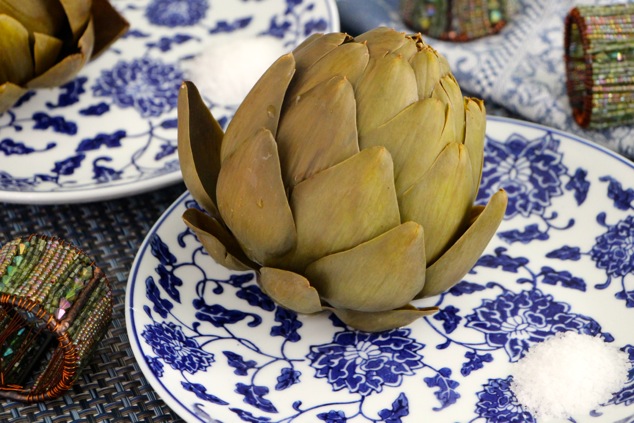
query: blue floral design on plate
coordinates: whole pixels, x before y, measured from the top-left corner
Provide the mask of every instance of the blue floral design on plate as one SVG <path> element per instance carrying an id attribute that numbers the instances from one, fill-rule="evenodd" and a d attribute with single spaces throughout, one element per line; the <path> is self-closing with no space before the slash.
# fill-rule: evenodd
<path id="1" fill-rule="evenodd" d="M 225 0 L 111 0 L 112 5 L 119 10 L 130 23 L 129 31 L 67 84 L 53 89 L 28 92 L 12 109 L 0 115 L 0 201 L 49 204 L 100 200 L 134 194 L 181 181 L 177 154 L 177 97 L 182 79 L 192 79 L 187 66 L 212 43 L 235 38 L 273 36 L 285 50 L 290 50 L 312 33 L 338 31 L 339 24 L 334 0 L 275 0 L 259 1 Z M 206 100 L 217 119 L 225 126 L 236 110 L 235 99 L 221 97 Z"/>
<path id="2" fill-rule="evenodd" d="M 490 118 L 487 127 L 487 144 L 481 200 L 501 185 L 517 188 L 513 207 L 485 252 L 462 281 L 443 294 L 419 301 L 421 306 L 437 305 L 439 312 L 403 328 L 374 334 L 353 331 L 328 312 L 305 317 L 275 305 L 257 286 L 254 273 L 232 272 L 214 263 L 180 217 L 185 208 L 197 206 L 187 193 L 174 203 L 148 235 L 131 271 L 126 300 L 129 336 L 137 360 L 147 378 L 167 404 L 188 421 L 274 422 L 311 421 L 359 423 L 378 422 L 456 421 L 474 423 L 535 422 L 534 418 L 522 409 L 510 388 L 512 364 L 520 360 L 531 346 L 548 339 L 560 330 L 595 335 L 627 352 L 634 365 L 634 337 L 627 323 L 634 318 L 633 228 L 634 164 L 580 139 L 536 125 L 500 118 Z M 576 423 L 626 421 L 634 412 L 634 369 L 627 382 L 605 406 L 588 416 L 573 416 Z M 503 162 L 509 164 L 507 174 L 492 169 Z"/>

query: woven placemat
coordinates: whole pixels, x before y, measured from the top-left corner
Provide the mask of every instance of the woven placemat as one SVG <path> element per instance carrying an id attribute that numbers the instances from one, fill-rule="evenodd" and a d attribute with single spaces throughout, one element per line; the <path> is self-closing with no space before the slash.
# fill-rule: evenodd
<path id="1" fill-rule="evenodd" d="M 185 189 L 182 183 L 153 192 L 111 201 L 71 205 L 37 206 L 30 205 L 0 204 L 0 245 L 16 237 L 36 233 L 59 237 L 82 248 L 106 274 L 112 284 L 114 301 L 113 320 L 110 329 L 77 382 L 71 390 L 58 399 L 30 405 L 0 399 L 0 422 L 20 423 L 25 422 L 51 423 L 72 422 L 183 422 L 180 418 L 160 399 L 144 377 L 136 362 L 127 337 L 125 322 L 125 290 L 129 271 L 137 251 L 149 230 L 159 217 Z"/>

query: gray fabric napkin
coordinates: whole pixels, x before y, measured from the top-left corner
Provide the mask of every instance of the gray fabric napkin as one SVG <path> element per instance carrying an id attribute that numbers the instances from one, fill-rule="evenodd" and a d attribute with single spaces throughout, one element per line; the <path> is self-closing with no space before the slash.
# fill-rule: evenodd
<path id="1" fill-rule="evenodd" d="M 579 4 L 608 4 L 617 2 L 606 0 L 517 0 L 513 5 L 511 20 L 499 34 L 464 43 L 444 42 L 427 37 L 423 38 L 448 59 L 453 72 L 463 89 L 469 93 L 500 105 L 527 120 L 569 132 L 595 142 L 630 158 L 634 158 L 634 125 L 620 126 L 602 130 L 589 130 L 579 127 L 573 119 L 567 95 L 563 45 L 564 19 L 570 9 Z M 389 26 L 405 32 L 412 32 L 403 22 L 399 13 L 399 0 L 337 0 L 343 30 L 355 35 L 378 26 Z"/>

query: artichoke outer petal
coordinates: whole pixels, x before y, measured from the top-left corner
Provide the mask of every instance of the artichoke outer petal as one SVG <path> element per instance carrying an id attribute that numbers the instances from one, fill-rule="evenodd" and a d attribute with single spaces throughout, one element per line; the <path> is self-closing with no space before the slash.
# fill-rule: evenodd
<path id="1" fill-rule="evenodd" d="M 280 165 L 276 143 L 268 129 L 262 129 L 252 138 L 242 144 L 223 164 L 218 175 L 217 190 L 217 205 L 223 220 L 239 242 L 247 256 L 257 263 L 265 265 L 269 259 L 284 254 L 295 247 L 297 240 L 297 232 L 282 180 Z"/>
<path id="2" fill-rule="evenodd" d="M 0 85 L 0 115 L 6 111 L 28 91 L 28 89 L 19 86 L 9 82 Z"/>
<path id="3" fill-rule="evenodd" d="M 269 130 L 274 137 L 276 136 L 281 110 L 288 85 L 295 71 L 295 62 L 293 54 L 289 53 L 282 56 L 264 73 L 245 98 L 227 127 L 221 148 L 221 162 L 223 162 L 232 154 L 246 141 L 252 138 L 262 128 Z"/>
<path id="4" fill-rule="evenodd" d="M 41 33 L 33 33 L 34 40 L 33 51 L 34 71 L 35 75 L 41 74 L 54 65 L 57 61 L 60 52 L 63 46 L 63 42 L 57 38 Z"/>
<path id="5" fill-rule="evenodd" d="M 67 56 L 50 68 L 35 78 L 29 81 L 26 85 L 29 88 L 48 88 L 61 85 L 73 79 L 91 57 L 94 45 L 95 38 L 93 21 L 90 19 L 85 31 L 78 41 L 79 52 Z"/>
<path id="6" fill-rule="evenodd" d="M 215 217 L 220 218 L 216 202 L 216 188 L 220 167 L 220 151 L 223 135 L 222 129 L 209 110 L 196 87 L 191 81 L 185 81 L 181 86 L 178 99 L 178 152 L 183 179 L 189 191 L 193 197 L 201 206 Z"/>
<path id="7" fill-rule="evenodd" d="M 486 111 L 484 103 L 482 100 L 471 98 L 465 98 L 465 135 L 464 144 L 467 149 L 471 163 L 471 168 L 473 172 L 474 192 L 474 199 L 476 199 L 481 180 L 484 157 L 484 148 L 486 125 Z"/>
<path id="8" fill-rule="evenodd" d="M 0 14 L 5 14 L 12 17 L 18 21 L 31 33 L 37 32 L 46 34 L 52 36 L 59 37 L 63 35 L 66 19 L 64 11 L 57 0 L 0 0 Z"/>
<path id="9" fill-rule="evenodd" d="M 263 291 L 279 304 L 284 307 L 299 313 L 308 314 L 316 313 L 322 311 L 321 301 L 317 292 L 310 284 L 306 278 L 296 273 L 286 270 L 268 267 L 262 267 L 257 273 L 257 279 L 259 284 Z"/>
<path id="10" fill-rule="evenodd" d="M 392 119 L 382 125 L 360 137 L 359 144 L 362 149 L 372 146 L 385 146 L 391 154 L 394 162 L 395 182 L 396 190 L 399 197 L 426 173 L 446 145 L 441 138 L 442 131 L 444 126 L 445 107 L 441 101 L 432 98 L 428 98 L 416 102 L 406 108 Z"/>
<path id="11" fill-rule="evenodd" d="M 504 190 L 500 190 L 491 197 L 490 201 L 460 238 L 433 264 L 427 270 L 425 286 L 417 298 L 428 297 L 442 293 L 460 281 L 476 262 L 481 255 L 495 233 L 504 216 L 507 204 L 507 195 Z"/>
<path id="12" fill-rule="evenodd" d="M 400 208 L 402 221 L 412 220 L 420 223 L 425 229 L 425 244 L 428 264 L 433 263 L 459 236 L 467 225 L 470 212 L 473 202 L 473 189 L 471 165 L 466 149 L 462 144 L 452 143 L 446 146 L 426 174 L 400 197 Z"/>
<path id="13" fill-rule="evenodd" d="M 91 15 L 92 0 L 58 0 L 64 11 L 69 24 L 74 40 L 77 41 L 85 29 Z"/>
<path id="14" fill-rule="evenodd" d="M 417 87 L 419 99 L 423 99 L 431 97 L 434 89 L 440 80 L 446 73 L 441 62 L 440 57 L 436 51 L 431 47 L 425 44 L 416 54 L 409 59 L 409 63 L 413 68 L 417 83 Z"/>
<path id="15" fill-rule="evenodd" d="M 409 304 L 398 309 L 380 312 L 370 312 L 368 313 L 325 306 L 324 309 L 332 312 L 343 322 L 354 329 L 366 332 L 379 332 L 389 330 L 408 325 L 412 323 L 420 318 L 431 315 L 439 311 L 438 307 L 417 308 Z"/>
<path id="16" fill-rule="evenodd" d="M 371 61 L 364 74 L 359 80 L 355 88 L 357 99 L 357 115 L 358 131 L 360 137 L 391 119 L 402 110 L 414 102 L 418 101 L 417 84 L 413 69 L 403 56 L 394 54 L 389 54 Z M 380 83 L 365 81 L 382 81 Z"/>
<path id="17" fill-rule="evenodd" d="M 230 269 L 239 270 L 257 269 L 258 265 L 254 263 L 246 256 L 233 236 L 219 221 L 197 209 L 187 209 L 183 214 L 182 218 L 188 227 L 195 232 L 199 240 L 211 257 L 218 263 Z"/>
<path id="18" fill-rule="evenodd" d="M 349 249 L 373 238 L 400 224 L 400 218 L 393 180 L 393 164 L 388 151 L 382 147 L 373 147 L 364 150 L 344 161 L 314 175 L 310 178 L 296 185 L 291 195 L 291 205 L 297 228 L 298 239 L 296 250 L 289 256 L 282 259 L 292 269 L 300 271 L 307 265 L 319 258 L 337 252 Z"/>
<path id="19" fill-rule="evenodd" d="M 326 34 L 315 34 L 296 47 L 292 52 L 296 62 L 296 68 L 298 73 L 302 73 L 312 66 L 312 65 L 344 43 L 350 41 L 351 37 L 344 33 L 335 32 Z"/>
<path id="20" fill-rule="evenodd" d="M 416 50 L 416 45 L 411 38 L 406 36 L 404 33 L 388 27 L 377 27 L 363 33 L 355 37 L 355 42 L 367 45 L 370 55 L 373 59 L 383 57 L 388 54 L 409 49 L 412 45 Z M 414 52 L 410 52 L 410 56 Z M 407 55 L 406 53 L 406 59 L 408 59 Z"/>
<path id="21" fill-rule="evenodd" d="M 110 47 L 115 41 L 126 33 L 130 26 L 127 20 L 112 6 L 108 0 L 92 0 L 91 14 L 94 22 L 95 34 L 94 48 L 91 56 L 91 60 L 95 59 Z"/>
<path id="22" fill-rule="evenodd" d="M 348 43 L 338 47 L 329 54 L 319 60 L 303 72 L 296 74 L 289 86 L 285 107 L 293 107 L 293 104 L 298 96 L 310 90 L 316 86 L 336 76 L 346 77 L 354 86 L 366 69 L 369 59 L 368 51 L 365 45 L 357 43 Z"/>
<path id="23" fill-rule="evenodd" d="M 447 143 L 452 142 L 458 142 L 462 143 L 464 139 L 465 129 L 465 119 L 464 100 L 459 86 L 453 75 L 447 74 L 441 78 L 432 93 L 432 97 L 437 98 L 447 104 L 447 113 L 445 121 L 445 129 L 443 132 L 443 138 Z"/>
<path id="24" fill-rule="evenodd" d="M 398 308 L 408 303 L 422 290 L 425 283 L 426 262 L 425 257 L 425 244 L 422 226 L 415 222 L 406 222 L 373 239 L 348 250 L 323 257 L 306 267 L 305 275 L 318 292 L 321 298 L 334 307 L 367 312 L 385 311 Z"/>
<path id="25" fill-rule="evenodd" d="M 333 166 L 358 153 L 359 149 L 356 126 L 356 105 L 352 85 L 343 77 L 335 77 L 315 87 L 301 96 L 286 110 L 278 128 L 277 140 L 285 187 L 292 189 L 298 183 L 318 172 Z"/>
<path id="26" fill-rule="evenodd" d="M 0 60 L 0 83 L 9 82 L 20 86 L 32 78 L 34 73 L 28 30 L 17 20 L 11 16 L 0 14 L 0 41 L 0 52 L 2 52 L 2 60 Z"/>

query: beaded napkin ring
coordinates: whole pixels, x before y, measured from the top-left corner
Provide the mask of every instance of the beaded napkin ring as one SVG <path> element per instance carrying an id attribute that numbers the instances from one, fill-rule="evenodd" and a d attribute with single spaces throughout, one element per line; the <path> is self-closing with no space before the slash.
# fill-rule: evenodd
<path id="1" fill-rule="evenodd" d="M 618 125 L 634 124 L 634 3 L 597 6 L 579 6 L 571 10 L 566 17 L 564 35 L 567 90 L 575 121 L 582 127 L 599 128 Z"/>
<path id="2" fill-rule="evenodd" d="M 434 38 L 451 41 L 467 41 L 497 33 L 506 25 L 508 12 L 508 0 L 401 0 L 400 7 L 401 15 L 406 24 L 415 30 Z"/>
<path id="3" fill-rule="evenodd" d="M 58 397 L 73 385 L 91 353 L 107 330 L 111 320 L 112 310 L 112 296 L 109 284 L 103 273 L 85 253 L 60 239 L 31 234 L 28 238 L 18 238 L 6 243 L 0 251 L 0 397 L 25 402 L 37 402 Z"/>

